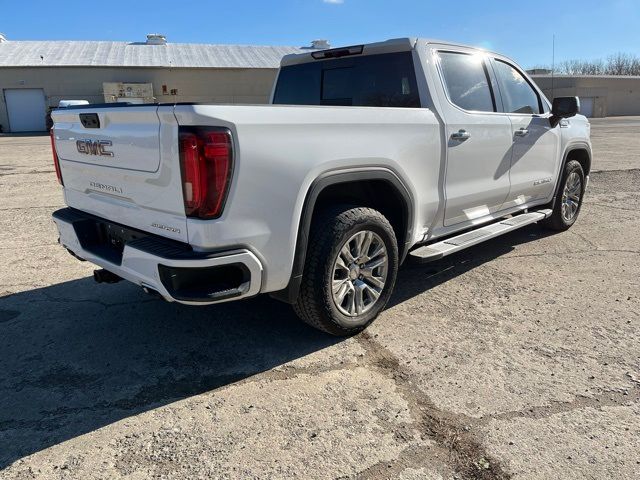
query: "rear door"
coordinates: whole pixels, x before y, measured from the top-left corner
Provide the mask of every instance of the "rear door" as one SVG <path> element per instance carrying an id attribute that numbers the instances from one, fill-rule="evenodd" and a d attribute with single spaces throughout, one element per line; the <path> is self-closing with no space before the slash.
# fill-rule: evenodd
<path id="1" fill-rule="evenodd" d="M 447 146 L 447 161 L 445 183 L 445 193 L 446 199 L 444 225 L 448 226 L 478 219 L 501 209 L 510 189 L 509 172 L 512 142 L 512 127 L 508 117 L 496 113 L 497 109 L 495 88 L 489 75 L 489 65 L 484 55 L 470 49 L 445 48 L 436 52 L 436 61 L 447 101 L 442 102 L 443 115 L 446 126 Z"/>
<path id="2" fill-rule="evenodd" d="M 178 240 L 187 241 L 187 233 L 178 154 L 178 126 L 171 106 L 161 107 L 156 105 L 124 106 L 115 104 L 106 108 L 59 109 L 53 112 L 55 145 L 61 168 L 66 202 L 69 206 L 121 224 Z"/>
<path id="3" fill-rule="evenodd" d="M 522 71 L 516 66 L 505 59 L 493 58 L 492 63 L 496 77 L 503 111 L 511 122 L 514 143 L 509 172 L 511 188 L 504 206 L 506 208 L 549 197 L 552 193 L 559 155 L 560 141 L 560 126 L 552 127 L 549 120 L 550 114 L 548 104 Z"/>

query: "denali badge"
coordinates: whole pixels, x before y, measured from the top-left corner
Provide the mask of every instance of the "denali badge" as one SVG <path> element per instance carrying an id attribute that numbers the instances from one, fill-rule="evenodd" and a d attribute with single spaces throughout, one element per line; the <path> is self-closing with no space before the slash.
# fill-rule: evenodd
<path id="1" fill-rule="evenodd" d="M 552 179 L 553 178 L 549 177 L 547 178 L 539 179 L 534 181 L 533 184 L 535 186 L 541 185 L 542 184 L 551 183 Z"/>
<path id="2" fill-rule="evenodd" d="M 104 191 L 117 194 L 122 194 L 123 192 L 122 188 L 121 188 L 117 186 L 109 185 L 98 182 L 92 181 L 89 182 L 90 187 Z"/>
<path id="3" fill-rule="evenodd" d="M 151 226 L 157 228 L 161 229 L 174 233 L 180 233 L 180 229 L 168 226 L 161 224 L 156 223 L 152 223 Z"/>
<path id="4" fill-rule="evenodd" d="M 76 141 L 76 145 L 78 152 L 87 155 L 94 155 L 107 156 L 111 157 L 115 154 L 104 147 L 112 146 L 112 141 L 108 140 L 98 140 L 82 139 Z"/>

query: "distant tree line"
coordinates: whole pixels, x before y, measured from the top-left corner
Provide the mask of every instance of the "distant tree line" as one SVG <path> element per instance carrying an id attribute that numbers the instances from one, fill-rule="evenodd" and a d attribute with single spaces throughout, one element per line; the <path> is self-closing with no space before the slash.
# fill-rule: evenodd
<path id="1" fill-rule="evenodd" d="M 567 75 L 640 75 L 640 58 L 634 55 L 625 53 L 617 53 L 609 56 L 606 60 L 601 59 L 593 60 L 570 60 L 564 61 L 556 65 L 553 73 Z M 543 67 L 535 67 L 551 70 L 548 66 Z"/>

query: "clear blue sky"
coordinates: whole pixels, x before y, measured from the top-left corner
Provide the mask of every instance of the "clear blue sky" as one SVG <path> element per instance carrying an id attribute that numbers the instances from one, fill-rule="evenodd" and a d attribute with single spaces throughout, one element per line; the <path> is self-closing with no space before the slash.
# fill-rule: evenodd
<path id="1" fill-rule="evenodd" d="M 211 1 L 113 0 L 100 1 L 54 0 L 0 0 L 0 30 L 11 40 L 104 40 L 143 41 L 146 33 L 166 33 L 169 42 L 283 45 L 306 45 L 314 38 L 329 39 L 333 46 L 362 43 L 403 36 L 420 36 L 449 40 L 487 47 L 510 56 L 526 67 L 552 63 L 552 34 L 556 34 L 556 62 L 574 58 L 587 59 L 602 58 L 619 51 L 640 55 L 640 0 L 595 1 L 591 0 L 515 0 L 437 1 L 421 0 L 246 0 Z"/>

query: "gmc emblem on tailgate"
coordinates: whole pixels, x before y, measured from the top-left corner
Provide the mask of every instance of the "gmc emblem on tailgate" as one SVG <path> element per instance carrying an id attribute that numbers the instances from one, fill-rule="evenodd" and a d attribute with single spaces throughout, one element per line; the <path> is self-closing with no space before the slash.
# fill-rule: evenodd
<path id="1" fill-rule="evenodd" d="M 87 155 L 94 155 L 107 156 L 111 157 L 115 155 L 113 152 L 106 149 L 105 147 L 112 146 L 112 141 L 108 140 L 98 140 L 82 139 L 76 141 L 76 145 L 78 152 Z"/>

